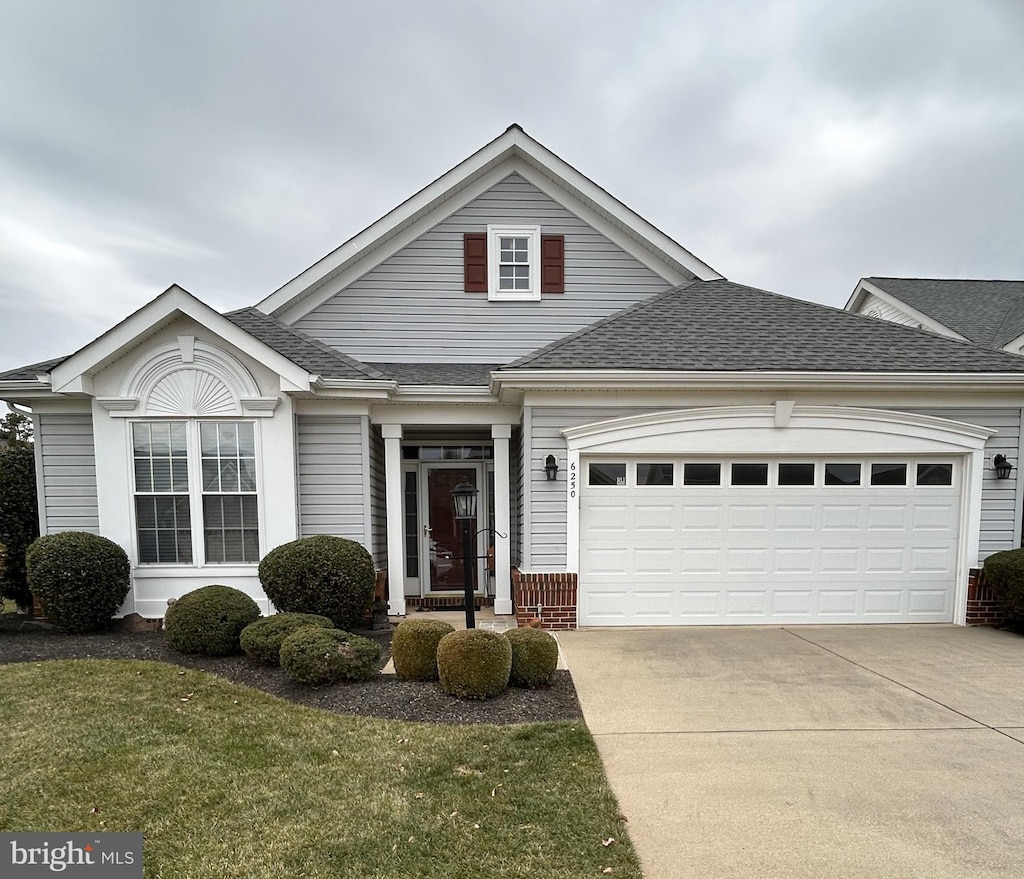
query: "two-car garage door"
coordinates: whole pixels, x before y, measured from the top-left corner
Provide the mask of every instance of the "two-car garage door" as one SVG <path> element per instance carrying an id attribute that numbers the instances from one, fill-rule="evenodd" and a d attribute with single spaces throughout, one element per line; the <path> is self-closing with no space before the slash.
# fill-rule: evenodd
<path id="1" fill-rule="evenodd" d="M 764 459 L 615 457 L 581 459 L 579 623 L 583 625 L 639 625 L 880 622 L 950 622 L 953 616 L 961 510 L 961 466 L 956 458 L 780 458 Z"/>

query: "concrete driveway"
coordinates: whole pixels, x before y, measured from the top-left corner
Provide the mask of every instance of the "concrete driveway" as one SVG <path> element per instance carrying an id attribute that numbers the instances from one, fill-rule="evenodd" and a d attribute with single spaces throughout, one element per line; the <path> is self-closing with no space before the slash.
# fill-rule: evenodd
<path id="1" fill-rule="evenodd" d="M 986 628 L 910 626 L 587 629 L 558 635 L 590 727 L 649 879 L 692 877 L 929 877 L 1024 877 L 1024 638 Z"/>

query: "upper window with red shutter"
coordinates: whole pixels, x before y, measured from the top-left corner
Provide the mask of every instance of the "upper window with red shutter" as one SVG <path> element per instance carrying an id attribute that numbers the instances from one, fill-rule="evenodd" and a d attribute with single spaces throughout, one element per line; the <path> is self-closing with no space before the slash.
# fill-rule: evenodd
<path id="1" fill-rule="evenodd" d="M 487 292 L 489 300 L 539 301 L 542 293 L 562 293 L 564 289 L 564 235 L 541 235 L 540 226 L 510 225 L 488 225 L 486 235 L 468 233 L 464 237 L 465 292 Z"/>

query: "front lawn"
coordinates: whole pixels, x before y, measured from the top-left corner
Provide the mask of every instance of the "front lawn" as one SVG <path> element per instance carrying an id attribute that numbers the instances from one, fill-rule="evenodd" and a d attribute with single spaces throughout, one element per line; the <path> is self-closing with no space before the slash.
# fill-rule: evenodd
<path id="1" fill-rule="evenodd" d="M 0 665 L 0 830 L 79 831 L 143 831 L 146 876 L 152 879 L 299 877 L 390 879 L 397 877 L 640 877 L 640 871 L 591 738 L 582 723 L 565 722 L 511 726 L 438 726 L 342 716 L 298 706 L 204 673 L 151 661 L 76 660 Z"/>

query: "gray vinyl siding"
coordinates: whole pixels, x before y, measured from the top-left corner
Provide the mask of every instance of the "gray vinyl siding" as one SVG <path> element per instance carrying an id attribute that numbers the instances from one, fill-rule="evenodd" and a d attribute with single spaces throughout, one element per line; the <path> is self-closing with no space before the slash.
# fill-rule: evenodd
<path id="1" fill-rule="evenodd" d="M 959 409 L 933 409 L 911 410 L 921 414 L 979 425 L 998 431 L 987 440 L 985 456 L 986 463 L 983 480 L 979 554 L 982 559 L 995 552 L 1020 546 L 1019 502 L 1016 478 L 998 481 L 990 465 L 994 454 L 1004 453 L 1015 465 L 1019 460 L 1021 409 L 993 409 L 995 408 Z"/>
<path id="2" fill-rule="evenodd" d="M 302 537 L 325 534 L 343 537 L 365 543 L 362 419 L 356 416 L 314 415 L 298 415 L 297 420 L 297 438 L 300 533 Z"/>
<path id="3" fill-rule="evenodd" d="M 294 326 L 360 360 L 389 362 L 507 362 L 672 286 L 668 282 L 518 175 L 511 175 L 440 223 L 297 322 Z M 545 296 L 541 302 L 488 302 L 487 294 L 463 292 L 463 233 L 484 233 L 487 224 L 540 224 L 542 234 L 565 235 L 565 293 Z"/>
<path id="4" fill-rule="evenodd" d="M 387 522 L 384 442 L 379 425 L 369 427 L 371 532 L 371 552 L 378 570 L 386 569 L 388 560 L 387 543 Z"/>
<path id="5" fill-rule="evenodd" d="M 43 502 L 41 513 L 41 532 L 47 534 L 70 530 L 99 533 L 99 523 L 94 441 L 91 414 L 41 414 L 37 416 L 37 441 L 41 457 L 41 495 Z"/>
<path id="6" fill-rule="evenodd" d="M 524 442 L 531 443 L 527 462 L 530 493 L 529 525 L 530 531 L 530 556 L 526 568 L 531 571 L 548 571 L 565 570 L 567 517 L 566 498 L 566 444 L 561 432 L 563 429 L 629 415 L 638 415 L 661 410 L 653 408 L 619 407 L 589 407 L 569 410 L 555 407 L 532 407 L 531 412 L 532 438 L 524 438 Z M 543 468 L 547 454 L 554 454 L 560 468 L 557 480 L 548 482 Z"/>

